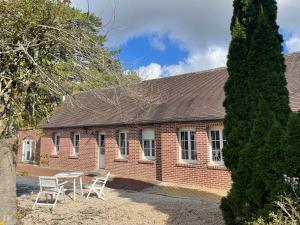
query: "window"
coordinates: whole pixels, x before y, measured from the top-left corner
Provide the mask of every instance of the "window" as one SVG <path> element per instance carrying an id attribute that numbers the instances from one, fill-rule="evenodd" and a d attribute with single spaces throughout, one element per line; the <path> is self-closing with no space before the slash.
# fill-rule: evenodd
<path id="1" fill-rule="evenodd" d="M 193 161 L 197 160 L 196 148 L 195 131 L 193 130 L 181 130 L 179 133 L 180 151 L 180 157 L 181 161 L 185 161 L 190 162 L 188 161 Z"/>
<path id="2" fill-rule="evenodd" d="M 80 134 L 78 133 L 74 133 L 73 138 L 73 154 L 75 155 L 79 155 L 80 149 Z"/>
<path id="3" fill-rule="evenodd" d="M 98 142 L 100 153 L 102 155 L 106 154 L 105 153 L 105 134 L 103 133 L 99 133 Z"/>
<path id="4" fill-rule="evenodd" d="M 142 131 L 142 141 L 143 155 L 143 159 L 151 159 L 155 158 L 155 134 L 154 129 L 146 129 Z"/>
<path id="5" fill-rule="evenodd" d="M 60 152 L 60 134 L 58 133 L 57 132 L 54 136 L 54 152 L 55 154 L 59 154 Z"/>
<path id="6" fill-rule="evenodd" d="M 216 164 L 222 164 L 224 163 L 223 160 L 222 150 L 226 143 L 226 139 L 224 135 L 223 128 L 219 128 L 215 127 L 217 128 L 211 128 L 210 131 L 210 136 L 211 154 L 211 161 Z"/>
<path id="7" fill-rule="evenodd" d="M 129 151 L 128 134 L 128 132 L 126 131 L 120 131 L 119 134 L 119 155 L 121 158 L 126 157 L 128 157 Z"/>

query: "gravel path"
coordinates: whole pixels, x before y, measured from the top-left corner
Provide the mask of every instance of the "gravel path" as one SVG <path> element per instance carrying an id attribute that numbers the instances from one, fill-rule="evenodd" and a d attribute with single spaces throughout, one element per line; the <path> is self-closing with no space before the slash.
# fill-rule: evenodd
<path id="1" fill-rule="evenodd" d="M 103 201 L 93 196 L 86 201 L 83 197 L 78 197 L 75 202 L 68 196 L 66 202 L 60 201 L 54 210 L 47 207 L 37 207 L 33 210 L 27 210 L 31 208 L 37 193 L 27 194 L 28 192 L 18 197 L 20 206 L 26 210 L 27 214 L 23 220 L 24 225 L 61 225 L 74 225 L 78 224 L 93 225 L 101 224 L 106 225 L 133 225 L 156 224 L 162 225 L 166 224 L 175 225 L 224 225 L 219 207 L 219 203 L 201 200 L 197 200 L 190 198 L 186 198 L 165 196 L 143 192 L 119 190 L 107 188 L 105 189 L 106 197 L 106 201 Z M 18 187 L 24 187 L 30 185 L 25 189 L 37 188 L 37 184 L 35 180 L 27 180 L 22 178 L 18 180 Z"/>
<path id="2" fill-rule="evenodd" d="M 218 208 L 220 204 L 184 198 L 178 198 L 156 195 L 140 192 L 131 192 L 119 190 L 106 189 L 106 202 L 94 197 L 90 198 L 86 201 L 81 196 L 74 202 L 68 196 L 66 202 L 59 203 L 56 208 L 52 210 L 46 207 L 37 207 L 34 211 L 29 211 L 23 221 L 25 225 L 42 224 L 62 224 L 66 225 L 77 224 L 96 224 L 115 225 L 122 224 L 126 225 L 151 224 L 186 224 L 223 225 L 221 214 Z M 32 207 L 35 195 L 19 196 L 20 206 L 27 209 Z"/>

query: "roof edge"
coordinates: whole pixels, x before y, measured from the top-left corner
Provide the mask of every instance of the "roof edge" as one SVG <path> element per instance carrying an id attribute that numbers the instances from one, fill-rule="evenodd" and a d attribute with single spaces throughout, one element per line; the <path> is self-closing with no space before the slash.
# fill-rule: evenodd
<path id="1" fill-rule="evenodd" d="M 112 123 L 100 124 L 92 124 L 72 125 L 52 126 L 43 125 L 39 128 L 46 129 L 65 128 L 71 128 L 90 127 L 104 126 L 106 127 L 111 126 L 115 126 L 134 125 L 144 125 L 148 124 L 165 123 L 185 122 L 195 122 L 200 121 L 198 122 L 204 121 L 223 120 L 224 120 L 224 116 L 209 116 L 208 117 L 204 117 L 184 118 L 174 118 L 158 120 L 143 120 L 139 121 L 121 122 Z"/>

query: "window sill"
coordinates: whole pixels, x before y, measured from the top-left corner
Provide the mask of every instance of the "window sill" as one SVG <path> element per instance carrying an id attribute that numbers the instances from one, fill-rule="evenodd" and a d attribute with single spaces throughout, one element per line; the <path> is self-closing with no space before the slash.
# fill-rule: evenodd
<path id="1" fill-rule="evenodd" d="M 220 164 L 208 164 L 207 167 L 208 169 L 217 170 L 221 170 L 228 171 L 228 169 L 224 166 L 226 165 Z"/>
<path id="2" fill-rule="evenodd" d="M 184 162 L 183 162 L 176 163 L 176 166 L 179 167 L 191 168 L 195 168 L 197 165 L 195 162 L 191 163 Z"/>
<path id="3" fill-rule="evenodd" d="M 59 158 L 59 155 L 57 154 L 54 154 L 50 155 L 50 158 Z"/>
<path id="4" fill-rule="evenodd" d="M 154 164 L 155 162 L 155 160 L 153 159 L 141 159 L 143 160 L 138 160 L 138 163 L 141 164 Z"/>
<path id="5" fill-rule="evenodd" d="M 73 156 L 75 155 L 67 157 L 70 159 L 79 159 L 79 156 L 75 156 L 77 155 Z"/>
<path id="6" fill-rule="evenodd" d="M 118 158 L 113 160 L 115 161 L 113 162 L 128 162 L 128 159 L 122 158 Z"/>

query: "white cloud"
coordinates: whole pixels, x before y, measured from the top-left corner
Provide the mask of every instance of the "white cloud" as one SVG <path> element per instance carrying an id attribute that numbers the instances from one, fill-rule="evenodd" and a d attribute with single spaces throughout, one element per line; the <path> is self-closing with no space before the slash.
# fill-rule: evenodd
<path id="1" fill-rule="evenodd" d="M 108 33 L 108 45 L 114 47 L 118 47 L 126 43 L 129 39 L 146 34 L 150 35 L 157 34 L 162 36 L 167 34 L 169 39 L 181 44 L 181 47 L 187 49 L 203 49 L 212 44 L 220 46 L 226 46 L 230 38 L 229 26 L 232 12 L 232 0 L 186 0 L 182 1 L 166 0 L 109 0 L 89 0 L 90 4 L 90 10 L 103 19 L 104 24 L 108 24 L 105 29 Z M 74 5 L 86 10 L 86 1 L 78 0 L 73 0 Z"/>
<path id="2" fill-rule="evenodd" d="M 138 69 L 137 72 L 141 78 L 145 80 L 159 78 L 161 76 L 162 72 L 162 70 L 161 65 L 160 65 L 156 63 L 152 63 L 147 66 L 143 66 Z"/>
<path id="3" fill-rule="evenodd" d="M 163 68 L 163 74 L 161 75 L 165 76 L 174 75 L 183 73 L 199 71 L 206 69 L 210 69 L 222 66 L 224 66 L 226 62 L 227 49 L 219 47 L 210 47 L 209 49 L 203 52 L 204 51 L 197 51 L 190 54 L 188 58 L 183 61 L 180 61 L 177 65 L 165 66 Z"/>
<path id="4" fill-rule="evenodd" d="M 162 37 L 155 35 L 156 36 L 152 36 L 150 40 L 150 43 L 153 48 L 160 51 L 164 51 L 166 48 L 166 46 L 162 38 Z"/>
<path id="5" fill-rule="evenodd" d="M 170 76 L 184 73 L 200 71 L 206 69 L 210 69 L 218 67 L 225 65 L 226 61 L 227 50 L 223 48 L 219 47 L 210 47 L 207 51 L 203 52 L 195 52 L 189 55 L 189 57 L 175 65 L 162 66 L 156 63 L 152 63 L 147 66 L 140 67 L 137 71 L 140 76 L 144 79 L 151 79 L 160 77 L 165 76 Z"/>
<path id="6" fill-rule="evenodd" d="M 153 63 L 140 69 L 151 77 L 156 77 L 158 73 L 162 76 L 211 68 L 224 65 L 226 60 L 226 54 L 230 39 L 230 34 L 229 27 L 232 14 L 232 0 L 182 0 L 178 1 L 170 0 L 100 0 L 89 0 L 90 6 L 90 10 L 102 18 L 105 26 L 104 30 L 108 35 L 108 46 L 115 48 L 120 47 L 133 37 L 146 36 L 150 37 L 150 43 L 153 48 L 162 51 L 166 48 L 163 37 L 175 43 L 181 48 L 189 52 L 189 57 L 174 65 L 166 66 Z M 300 37 L 300 0 L 278 0 L 278 23 L 284 31 L 296 37 Z M 294 38 L 287 41 L 288 48 L 292 51 L 299 50 L 298 39 Z M 72 0 L 73 4 L 81 9 L 86 10 L 87 6 L 86 1 L 78 0 Z M 149 71 L 154 71 L 152 76 Z"/>
<path id="7" fill-rule="evenodd" d="M 293 37 L 289 39 L 286 43 L 287 47 L 289 51 L 289 52 L 293 52 L 300 51 L 300 38 L 298 37 Z"/>
<path id="8" fill-rule="evenodd" d="M 292 33 L 293 35 L 300 36 L 300 28 L 299 24 L 300 18 L 300 0 L 277 0 L 278 4 L 278 21 L 277 21 L 281 28 L 288 32 Z"/>

